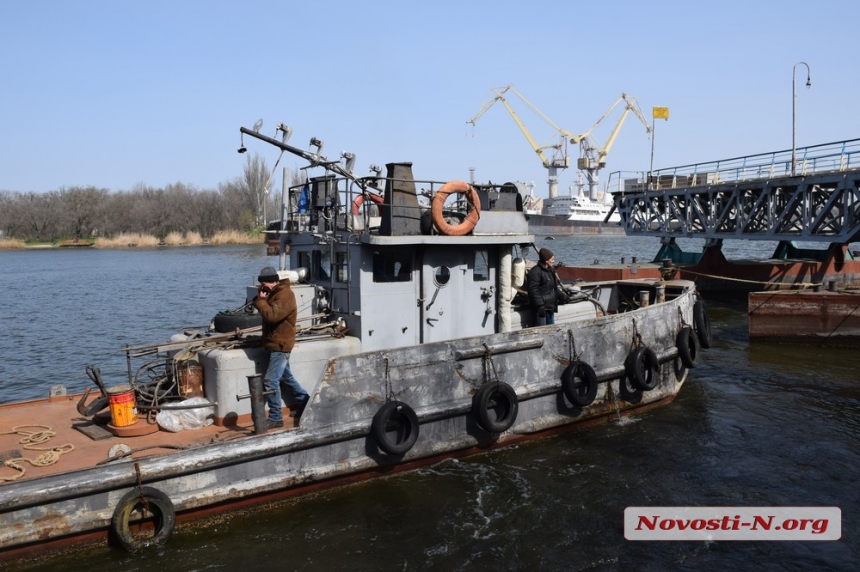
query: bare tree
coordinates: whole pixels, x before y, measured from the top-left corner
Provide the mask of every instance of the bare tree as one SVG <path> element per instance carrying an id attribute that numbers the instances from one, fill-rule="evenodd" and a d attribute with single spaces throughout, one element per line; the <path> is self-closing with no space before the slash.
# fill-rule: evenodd
<path id="1" fill-rule="evenodd" d="M 29 192 L 19 196 L 15 216 L 19 217 L 23 227 L 23 231 L 29 237 L 41 240 L 53 240 L 58 237 L 57 224 L 62 213 L 59 194 L 55 191 L 44 193 Z"/>
<path id="2" fill-rule="evenodd" d="M 59 200 L 61 204 L 63 225 L 60 227 L 62 237 L 71 235 L 77 238 L 92 235 L 94 230 L 101 226 L 104 216 L 104 208 L 109 192 L 105 189 L 99 189 L 91 186 L 86 188 L 74 187 L 67 189 L 63 187 L 59 191 Z"/>
<path id="3" fill-rule="evenodd" d="M 246 163 L 244 168 L 243 189 L 256 220 L 257 225 L 264 224 L 266 216 L 265 210 L 265 206 L 271 187 L 270 174 L 265 161 L 259 154 L 254 153 L 253 156 L 249 154 L 246 158 Z"/>

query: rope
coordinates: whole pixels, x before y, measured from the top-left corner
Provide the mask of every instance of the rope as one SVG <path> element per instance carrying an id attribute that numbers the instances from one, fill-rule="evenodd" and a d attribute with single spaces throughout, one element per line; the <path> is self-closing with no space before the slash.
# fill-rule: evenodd
<path id="1" fill-rule="evenodd" d="M 0 477 L 0 483 L 15 481 L 25 475 L 27 469 L 21 464 L 25 462 L 35 467 L 48 466 L 57 463 L 61 455 L 73 451 L 75 446 L 69 444 L 53 447 L 39 447 L 38 445 L 47 441 L 56 434 L 49 426 L 33 424 L 13 427 L 11 431 L 0 432 L 0 435 L 7 434 L 13 434 L 24 435 L 19 441 L 25 450 L 44 451 L 34 459 L 22 457 L 5 460 L 4 465 L 20 472 L 19 474 L 9 477 Z M 44 429 L 40 431 L 32 431 L 24 430 L 23 427 L 34 427 Z"/>
<path id="2" fill-rule="evenodd" d="M 699 276 L 720 280 L 753 284 L 776 286 L 778 290 L 786 286 L 786 289 L 797 288 L 808 288 L 822 285 L 822 283 L 787 283 L 764 281 L 759 281 L 744 279 L 726 277 L 691 271 L 684 268 L 680 268 L 681 272 Z"/>

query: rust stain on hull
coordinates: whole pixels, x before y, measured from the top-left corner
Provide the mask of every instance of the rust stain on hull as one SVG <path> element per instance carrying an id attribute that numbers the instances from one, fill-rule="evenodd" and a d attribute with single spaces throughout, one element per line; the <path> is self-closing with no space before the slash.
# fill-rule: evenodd
<path id="1" fill-rule="evenodd" d="M 841 347 L 860 347 L 860 292 L 829 291 L 827 292 L 761 292 L 749 294 L 748 299 L 750 340 L 790 342 Z"/>

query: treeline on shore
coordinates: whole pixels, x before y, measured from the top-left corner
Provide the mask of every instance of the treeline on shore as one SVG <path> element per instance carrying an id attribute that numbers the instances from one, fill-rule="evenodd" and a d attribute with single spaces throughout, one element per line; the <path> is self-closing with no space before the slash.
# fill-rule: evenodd
<path id="1" fill-rule="evenodd" d="M 136 244 L 143 246 L 149 242 L 171 244 L 215 243 L 229 236 L 238 241 L 242 235 L 255 235 L 253 240 L 258 242 L 265 211 L 277 212 L 269 197 L 272 177 L 263 158 L 248 155 L 243 176 L 218 185 L 218 189 L 199 189 L 180 182 L 159 189 L 141 184 L 131 189 L 113 192 L 93 186 L 81 187 L 67 187 L 45 192 L 0 191 L 0 239 L 9 247 L 15 243 L 51 243 L 63 240 L 87 241 L 103 246 Z"/>

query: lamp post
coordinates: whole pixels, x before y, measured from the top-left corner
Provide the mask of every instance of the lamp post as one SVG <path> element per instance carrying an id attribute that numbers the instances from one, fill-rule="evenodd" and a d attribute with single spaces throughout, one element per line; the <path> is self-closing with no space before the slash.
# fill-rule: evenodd
<path id="1" fill-rule="evenodd" d="M 792 87 L 792 94 L 793 99 L 792 104 L 792 145 L 791 168 L 791 175 L 794 176 L 796 171 L 796 155 L 795 132 L 796 110 L 796 69 L 798 65 L 804 65 L 807 70 L 807 79 L 806 86 L 807 88 L 811 87 L 811 75 L 809 66 L 806 62 L 800 61 L 793 66 Z"/>

